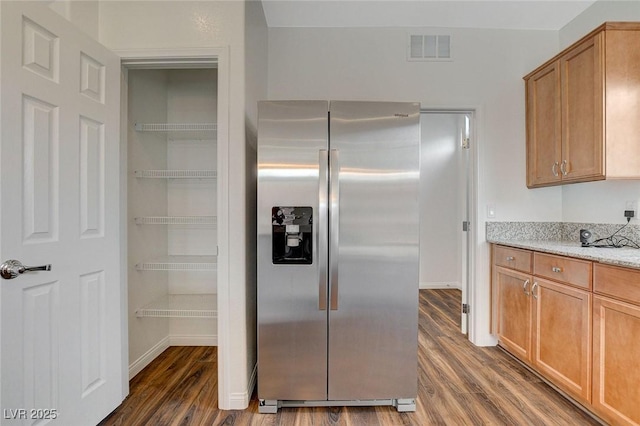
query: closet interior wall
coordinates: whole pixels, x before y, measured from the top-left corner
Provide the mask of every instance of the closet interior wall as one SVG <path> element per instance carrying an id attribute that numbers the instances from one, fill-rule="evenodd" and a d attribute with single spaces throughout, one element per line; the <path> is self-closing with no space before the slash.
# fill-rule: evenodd
<path id="1" fill-rule="evenodd" d="M 128 247 L 129 359 L 132 377 L 168 346 L 217 345 L 216 266 L 217 245 L 216 216 L 217 181 L 215 177 L 216 159 L 217 69 L 129 69 L 128 74 Z"/>

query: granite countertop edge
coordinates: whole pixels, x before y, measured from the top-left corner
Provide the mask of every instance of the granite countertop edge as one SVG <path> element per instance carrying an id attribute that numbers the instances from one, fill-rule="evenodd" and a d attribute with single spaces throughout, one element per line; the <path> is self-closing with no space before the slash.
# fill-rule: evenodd
<path id="1" fill-rule="evenodd" d="M 512 247 L 565 256 L 594 261 L 600 263 L 637 269 L 640 269 L 640 250 L 631 248 L 608 248 L 582 247 L 580 243 L 566 241 L 552 240 L 527 240 L 505 239 L 488 239 L 488 243 L 498 244 Z"/>

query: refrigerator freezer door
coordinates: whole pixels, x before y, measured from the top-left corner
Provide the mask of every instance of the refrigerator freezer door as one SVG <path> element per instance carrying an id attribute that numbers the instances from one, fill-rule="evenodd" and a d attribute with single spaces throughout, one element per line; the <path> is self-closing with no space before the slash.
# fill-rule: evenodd
<path id="1" fill-rule="evenodd" d="M 318 222 L 327 222 L 327 204 L 328 156 L 327 152 L 328 124 L 327 118 L 328 101 L 265 101 L 258 104 L 258 198 L 257 205 L 258 227 L 258 286 L 257 290 L 258 352 L 258 395 L 261 400 L 326 400 L 327 396 L 327 241 L 326 228 L 321 234 Z M 305 233 L 310 223 L 312 228 L 310 239 Z M 274 263 L 274 249 L 278 258 L 280 263 Z"/>
<path id="2" fill-rule="evenodd" d="M 330 293 L 329 327 L 328 400 L 357 400 L 415 398 L 417 393 L 417 376 L 419 208 L 419 103 L 342 102 L 332 101 L 330 105 L 330 148 L 335 164 L 331 163 L 330 260 Z M 334 235 L 336 225 L 339 229 L 339 240 Z"/>

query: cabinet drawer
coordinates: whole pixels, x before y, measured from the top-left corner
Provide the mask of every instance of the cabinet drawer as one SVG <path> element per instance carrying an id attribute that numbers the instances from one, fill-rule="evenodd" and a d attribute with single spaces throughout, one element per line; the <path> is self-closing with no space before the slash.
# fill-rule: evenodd
<path id="1" fill-rule="evenodd" d="M 539 253 L 534 253 L 534 275 L 569 284 L 591 290 L 592 266 L 592 262 L 559 256 Z"/>
<path id="2" fill-rule="evenodd" d="M 495 245 L 494 246 L 493 260 L 495 265 L 517 270 L 528 273 L 531 273 L 532 261 L 532 252 L 525 250 Z"/>
<path id="3" fill-rule="evenodd" d="M 640 271 L 624 268 L 598 264 L 594 264 L 594 292 L 610 296 L 637 304 L 640 304 Z"/>

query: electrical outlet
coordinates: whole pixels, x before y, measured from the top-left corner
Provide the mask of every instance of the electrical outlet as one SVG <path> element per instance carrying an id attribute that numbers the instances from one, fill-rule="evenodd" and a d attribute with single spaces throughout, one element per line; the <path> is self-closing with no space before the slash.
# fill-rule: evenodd
<path id="1" fill-rule="evenodd" d="M 629 200 L 625 202 L 625 206 L 624 217 L 627 218 L 633 218 L 636 216 L 637 208 L 637 201 L 629 201 Z"/>

